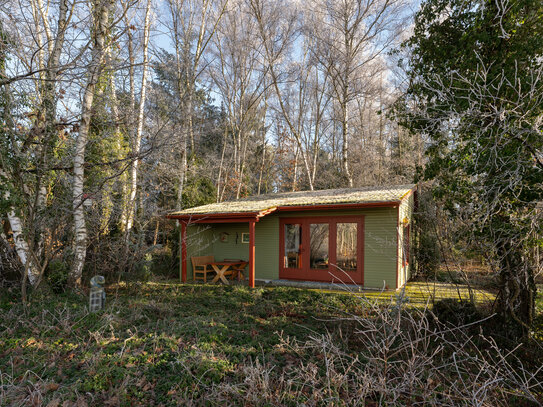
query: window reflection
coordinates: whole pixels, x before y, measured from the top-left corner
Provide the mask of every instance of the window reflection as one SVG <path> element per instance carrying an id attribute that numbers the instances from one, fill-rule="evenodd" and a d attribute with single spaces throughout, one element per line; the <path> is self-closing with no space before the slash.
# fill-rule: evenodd
<path id="1" fill-rule="evenodd" d="M 357 223 L 337 223 L 337 250 L 336 254 L 337 258 L 336 263 L 337 263 L 337 267 L 344 271 L 356 271 L 357 267 Z"/>
<path id="2" fill-rule="evenodd" d="M 328 269 L 329 251 L 328 253 L 329 245 L 329 224 L 310 224 L 310 267 L 313 269 Z"/>
<path id="3" fill-rule="evenodd" d="M 284 266 L 286 268 L 300 268 L 301 248 L 301 224 L 285 224 L 284 237 L 285 235 Z"/>

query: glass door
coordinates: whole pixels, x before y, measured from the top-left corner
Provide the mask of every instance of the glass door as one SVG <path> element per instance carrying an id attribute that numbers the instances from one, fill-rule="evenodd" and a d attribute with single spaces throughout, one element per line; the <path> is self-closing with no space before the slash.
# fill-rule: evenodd
<path id="1" fill-rule="evenodd" d="M 283 267 L 289 269 L 300 269 L 302 265 L 302 225 L 295 223 L 286 223 L 283 230 L 284 236 L 284 246 Z"/>
<path id="2" fill-rule="evenodd" d="M 309 253 L 309 263 L 310 269 L 319 270 L 329 270 L 329 230 L 330 228 L 328 223 L 309 223 L 309 244 L 310 248 Z"/>
<path id="3" fill-rule="evenodd" d="M 280 218 L 280 267 L 279 274 L 280 278 L 313 281 L 332 281 L 350 283 L 363 284 L 363 220 L 363 216 L 332 216 L 326 217 Z"/>

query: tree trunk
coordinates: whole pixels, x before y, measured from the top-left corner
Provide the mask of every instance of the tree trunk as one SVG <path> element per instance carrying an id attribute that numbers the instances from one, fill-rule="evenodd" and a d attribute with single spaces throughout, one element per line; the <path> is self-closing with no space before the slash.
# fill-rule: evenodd
<path id="1" fill-rule="evenodd" d="M 87 84 L 84 91 L 79 132 L 75 145 L 74 158 L 73 192 L 74 230 L 74 258 L 69 280 L 71 286 L 80 286 L 82 273 L 86 257 L 87 233 L 83 203 L 86 198 L 84 191 L 85 154 L 90 124 L 95 88 L 100 76 L 101 65 L 105 50 L 105 41 L 107 33 L 110 10 L 114 4 L 113 0 L 104 1 L 96 0 L 94 4 L 95 10 L 93 18 L 94 45 L 92 51 L 91 62 L 89 67 Z"/>
<path id="2" fill-rule="evenodd" d="M 23 266 L 24 270 L 26 270 L 28 280 L 31 286 L 35 286 L 40 280 L 40 268 L 35 263 L 30 252 L 30 248 L 23 234 L 23 224 L 19 217 L 17 217 L 14 211 L 9 211 L 8 217 L 13 235 L 14 245 L 19 258 Z"/>
<path id="3" fill-rule="evenodd" d="M 345 86 L 343 97 L 344 98 L 341 104 L 342 116 L 342 147 L 341 151 L 342 165 L 343 171 L 348 183 L 348 186 L 352 188 L 353 186 L 353 181 L 349 166 L 348 159 L 348 154 L 349 142 L 348 138 L 349 134 L 349 121 L 347 101 L 348 92 L 348 88 Z"/>
<path id="4" fill-rule="evenodd" d="M 507 241 L 500 244 L 498 248 L 498 256 L 500 260 L 500 285 L 501 289 L 498 295 L 497 303 L 499 312 L 504 325 L 503 331 L 506 335 L 515 339 L 528 336 L 533 323 L 535 308 L 535 298 L 537 293 L 537 289 L 534 278 L 534 273 L 529 261 L 526 257 L 522 246 L 511 241 Z"/>
<path id="5" fill-rule="evenodd" d="M 125 232 L 127 239 L 132 228 L 135 214 L 138 170 L 139 164 L 139 157 L 142 137 L 144 118 L 144 113 L 146 98 L 147 77 L 148 59 L 148 50 L 150 27 L 150 12 L 151 0 L 148 0 L 146 10 L 144 27 L 143 54 L 142 77 L 136 129 L 133 139 L 132 146 L 132 154 L 133 158 L 130 170 L 130 191 L 127 208 L 127 215 Z"/>

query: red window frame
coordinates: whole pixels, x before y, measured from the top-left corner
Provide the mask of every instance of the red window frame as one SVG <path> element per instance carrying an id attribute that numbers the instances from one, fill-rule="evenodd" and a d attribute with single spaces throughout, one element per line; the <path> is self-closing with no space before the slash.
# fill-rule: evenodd
<path id="1" fill-rule="evenodd" d="M 284 279 L 329 282 L 341 282 L 349 284 L 364 284 L 364 215 L 358 215 L 356 216 L 323 216 L 301 217 L 284 217 L 280 218 L 279 232 L 280 237 L 279 264 L 279 278 Z M 357 223 L 357 267 L 356 271 L 343 271 L 334 266 L 337 260 L 337 223 Z M 328 269 L 310 269 L 310 254 L 308 249 L 310 228 L 309 225 L 318 223 L 329 225 L 329 265 Z M 300 268 L 288 268 L 284 266 L 285 244 L 285 238 L 284 233 L 286 224 L 300 224 L 302 232 L 301 241 L 301 263 Z"/>

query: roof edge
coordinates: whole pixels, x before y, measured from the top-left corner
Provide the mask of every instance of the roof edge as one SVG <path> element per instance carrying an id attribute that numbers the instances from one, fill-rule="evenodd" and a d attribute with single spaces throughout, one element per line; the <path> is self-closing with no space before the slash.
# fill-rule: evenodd
<path id="1" fill-rule="evenodd" d="M 376 202 L 360 203 L 347 203 L 325 204 L 301 205 L 287 205 L 269 208 L 259 212 L 247 212 L 227 213 L 221 212 L 215 213 L 193 214 L 179 214 L 181 215 L 172 214 L 164 215 L 168 219 L 176 219 L 182 221 L 196 223 L 231 223 L 240 222 L 257 221 L 261 218 L 272 213 L 278 212 L 301 211 L 310 211 L 321 210 L 375 208 L 382 207 L 396 207 L 400 205 L 402 200 L 397 201 Z"/>

